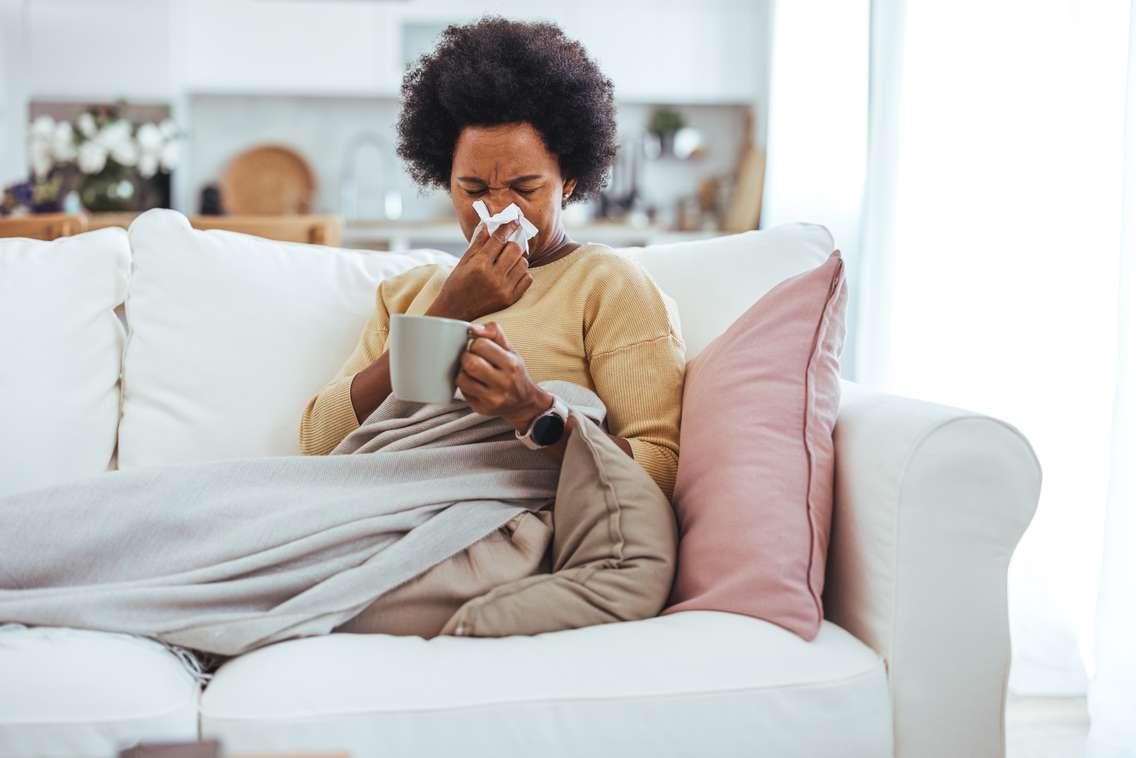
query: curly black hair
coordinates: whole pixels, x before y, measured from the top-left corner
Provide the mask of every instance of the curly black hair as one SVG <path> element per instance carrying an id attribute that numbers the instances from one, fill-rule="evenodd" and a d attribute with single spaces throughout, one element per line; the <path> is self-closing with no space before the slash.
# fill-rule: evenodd
<path id="1" fill-rule="evenodd" d="M 489 16 L 467 25 L 447 26 L 437 47 L 419 60 L 405 76 L 401 88 L 403 104 L 398 123 L 398 155 L 406 161 L 411 176 L 421 185 L 449 188 L 454 149 L 463 127 L 528 122 L 541 136 L 548 150 L 557 157 L 563 178 L 577 180 L 572 200 L 588 199 L 601 190 L 616 152 L 616 130 L 612 84 L 578 42 L 567 38 L 556 24 L 520 22 Z"/>

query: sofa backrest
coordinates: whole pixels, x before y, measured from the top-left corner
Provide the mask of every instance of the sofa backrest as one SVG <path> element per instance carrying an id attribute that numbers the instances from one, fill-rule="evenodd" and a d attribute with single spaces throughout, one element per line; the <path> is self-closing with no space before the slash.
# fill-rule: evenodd
<path id="1" fill-rule="evenodd" d="M 0 495 L 104 472 L 111 461 L 119 412 L 119 376 L 125 329 L 113 310 L 126 298 L 130 253 L 126 231 L 119 229 L 107 229 L 48 242 L 25 239 L 0 239 L 0 452 Z"/>
<path id="2" fill-rule="evenodd" d="M 105 397 L 121 362 L 122 392 L 117 464 L 121 468 L 232 458 L 298 454 L 297 424 L 306 401 L 336 372 L 351 351 L 373 307 L 379 281 L 418 265 L 455 260 L 441 252 L 378 253 L 278 242 L 228 232 L 194 230 L 180 213 L 159 209 L 142 214 L 129 229 L 129 247 L 122 231 L 81 235 L 59 242 L 72 246 L 56 284 L 14 268 L 16 285 L 30 291 L 55 288 L 60 305 L 35 311 L 47 329 L 62 330 L 77 317 L 63 303 L 81 303 L 86 313 L 101 312 L 104 332 L 118 322 L 109 311 L 124 299 L 127 330 L 124 355 L 113 337 L 82 338 L 83 355 L 99 359 L 99 368 L 82 368 L 84 377 L 101 377 L 102 416 L 83 410 L 83 420 L 75 424 L 73 385 L 42 383 L 29 373 L 0 374 L 0 391 L 10 398 L 19 386 L 34 395 L 41 425 L 59 437 L 81 427 L 103 442 L 87 454 L 104 464 L 85 462 L 82 471 L 103 470 L 113 435 L 113 411 L 107 413 Z M 677 305 L 690 359 L 756 300 L 782 280 L 820 264 L 832 250 L 832 239 L 823 226 L 792 225 L 703 241 L 627 249 Z M 25 340 L 27 352 L 41 361 L 62 360 L 77 347 L 54 339 L 42 330 L 24 334 L 6 310 L 0 340 Z M 108 283 L 98 298 L 86 303 L 79 280 Z M 109 244 L 115 251 L 84 257 L 82 264 L 100 267 L 98 277 L 78 266 L 78 250 L 102 250 Z M 10 256 L 11 241 L 0 240 L 0 266 Z M 64 409 L 58 416 L 43 416 L 48 406 Z"/>
<path id="3" fill-rule="evenodd" d="M 193 230 L 185 217 L 171 210 L 154 210 L 139 216 L 129 228 L 132 262 L 130 293 L 126 306 L 128 334 L 123 366 L 123 411 L 119 431 L 118 464 L 119 468 L 232 458 L 298 454 L 298 423 L 303 406 L 348 357 L 374 305 L 376 285 L 383 279 L 424 263 L 453 259 L 442 252 L 422 251 L 410 254 L 371 253 L 276 241 L 224 231 Z"/>
<path id="4" fill-rule="evenodd" d="M 762 296 L 782 281 L 822 264 L 834 250 L 833 238 L 824 226 L 798 223 L 784 225 L 768 230 L 747 232 L 705 240 L 623 249 L 645 268 L 659 287 L 675 301 L 679 311 L 688 360 L 692 359 Z"/>

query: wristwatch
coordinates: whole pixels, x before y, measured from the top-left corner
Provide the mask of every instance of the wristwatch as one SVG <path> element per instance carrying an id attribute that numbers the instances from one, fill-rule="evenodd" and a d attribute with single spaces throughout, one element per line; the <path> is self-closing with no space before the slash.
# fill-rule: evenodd
<path id="1" fill-rule="evenodd" d="M 560 441 L 564 434 L 569 413 L 567 405 L 558 397 L 554 395 L 552 406 L 534 419 L 524 434 L 516 430 L 515 435 L 527 448 L 535 450 L 555 444 Z"/>

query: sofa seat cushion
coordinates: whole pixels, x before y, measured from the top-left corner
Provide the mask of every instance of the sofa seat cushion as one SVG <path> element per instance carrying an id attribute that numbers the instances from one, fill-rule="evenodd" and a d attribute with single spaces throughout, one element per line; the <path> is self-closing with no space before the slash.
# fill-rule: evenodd
<path id="1" fill-rule="evenodd" d="M 202 734 L 221 738 L 229 751 L 348 750 L 355 758 L 460 754 L 466 756 L 539 755 L 543 758 L 586 755 L 659 756 L 675 755 L 884 756 L 891 754 L 890 702 L 883 663 L 877 655 L 839 627 L 825 623 L 811 644 L 768 622 L 724 612 L 694 611 L 662 617 L 538 635 L 500 638 L 412 637 L 336 634 L 281 643 L 229 661 L 219 670 L 202 697 Z"/>
<path id="2" fill-rule="evenodd" d="M 128 635 L 75 629 L 10 625 L 0 627 L 0 756 L 116 756 L 120 749 L 142 741 L 173 741 L 197 739 L 198 682 L 172 653 L 156 642 Z"/>

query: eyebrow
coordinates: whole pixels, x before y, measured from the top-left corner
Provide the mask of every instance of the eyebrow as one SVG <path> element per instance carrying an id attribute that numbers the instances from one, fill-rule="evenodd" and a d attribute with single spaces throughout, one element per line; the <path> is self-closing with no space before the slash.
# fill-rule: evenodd
<path id="1" fill-rule="evenodd" d="M 535 175 L 526 175 L 510 179 L 505 183 L 511 184 L 535 180 L 543 178 L 542 175 L 537 174 Z M 484 180 L 478 177 L 466 176 L 460 176 L 457 180 L 473 183 L 480 184 L 488 186 L 488 183 Z"/>

